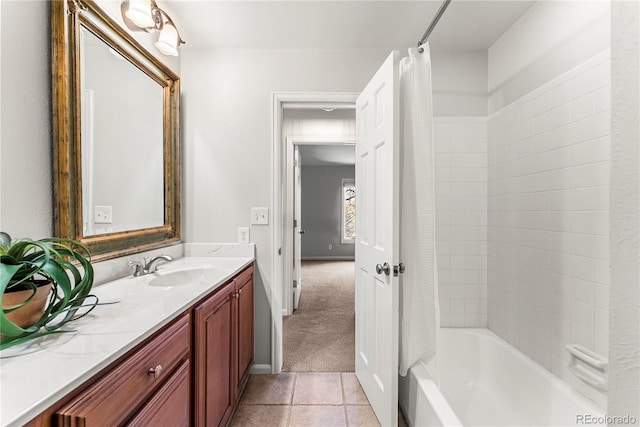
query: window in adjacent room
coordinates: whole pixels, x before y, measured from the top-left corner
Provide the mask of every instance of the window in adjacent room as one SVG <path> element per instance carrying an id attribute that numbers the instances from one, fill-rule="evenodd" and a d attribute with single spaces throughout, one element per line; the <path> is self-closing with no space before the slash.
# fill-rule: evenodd
<path id="1" fill-rule="evenodd" d="M 341 243 L 355 243 L 355 234 L 356 204 L 356 192 L 355 181 L 352 179 L 342 179 L 342 232 Z"/>

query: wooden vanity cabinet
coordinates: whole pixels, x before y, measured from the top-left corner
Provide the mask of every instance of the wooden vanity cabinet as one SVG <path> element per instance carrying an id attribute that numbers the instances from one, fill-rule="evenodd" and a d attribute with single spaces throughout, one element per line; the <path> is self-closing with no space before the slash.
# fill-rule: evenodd
<path id="1" fill-rule="evenodd" d="M 226 424 L 247 380 L 253 359 L 253 267 L 250 266 L 218 290 L 193 310 L 194 336 L 194 425 L 200 427 L 222 426 Z"/>
<path id="2" fill-rule="evenodd" d="M 247 381 L 253 360 L 254 324 L 254 271 L 252 264 L 188 309 L 180 316 L 103 371 L 49 408 L 27 424 L 28 427 L 161 426 L 181 427 L 194 426 L 222 426 L 227 423 Z"/>

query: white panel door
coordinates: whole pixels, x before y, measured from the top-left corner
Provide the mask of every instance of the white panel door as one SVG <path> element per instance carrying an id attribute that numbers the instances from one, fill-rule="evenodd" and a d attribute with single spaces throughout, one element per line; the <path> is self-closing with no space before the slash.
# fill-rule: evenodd
<path id="1" fill-rule="evenodd" d="M 356 287 L 355 291 L 356 329 L 356 374 L 382 426 L 397 426 L 398 360 L 398 319 L 399 283 L 393 272 L 393 266 L 398 264 L 399 242 L 399 91 L 398 52 L 394 51 L 386 60 L 357 99 L 356 106 L 356 180 L 358 187 L 358 200 L 356 230 Z"/>
<path id="2" fill-rule="evenodd" d="M 296 145 L 294 149 L 294 225 L 294 278 L 295 282 L 293 308 L 294 310 L 298 308 L 302 288 L 301 259 L 301 244 L 304 231 L 302 228 L 301 201 L 302 194 L 301 183 L 301 157 L 299 147 Z"/>

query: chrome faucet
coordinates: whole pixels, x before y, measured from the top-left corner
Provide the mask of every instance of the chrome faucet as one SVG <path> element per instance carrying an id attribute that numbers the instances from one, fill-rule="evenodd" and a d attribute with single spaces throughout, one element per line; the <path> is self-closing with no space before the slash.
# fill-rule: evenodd
<path id="1" fill-rule="evenodd" d="M 143 257 L 144 265 L 138 261 L 129 261 L 128 264 L 129 266 L 136 267 L 132 276 L 137 277 L 156 272 L 157 270 L 157 263 L 161 261 L 164 262 L 169 262 L 173 260 L 172 256 L 166 255 L 153 256 L 147 263 L 147 259 Z"/>
<path id="2" fill-rule="evenodd" d="M 155 256 L 150 259 L 148 263 L 146 262 L 146 258 L 143 258 L 146 264 L 143 268 L 144 274 L 155 273 L 157 270 L 157 262 L 161 261 L 165 262 L 169 262 L 173 260 L 172 256 L 166 255 L 158 255 L 160 256 Z"/>

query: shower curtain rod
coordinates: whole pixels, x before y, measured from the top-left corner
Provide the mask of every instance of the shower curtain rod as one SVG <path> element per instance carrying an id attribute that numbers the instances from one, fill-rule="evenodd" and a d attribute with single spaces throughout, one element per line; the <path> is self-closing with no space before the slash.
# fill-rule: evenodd
<path id="1" fill-rule="evenodd" d="M 421 53 L 425 50 L 421 46 L 426 42 L 431 33 L 434 29 L 447 8 L 451 0 L 444 0 L 444 1 L 438 10 L 432 21 L 422 37 L 418 42 L 417 45 L 419 48 L 419 52 Z"/>

